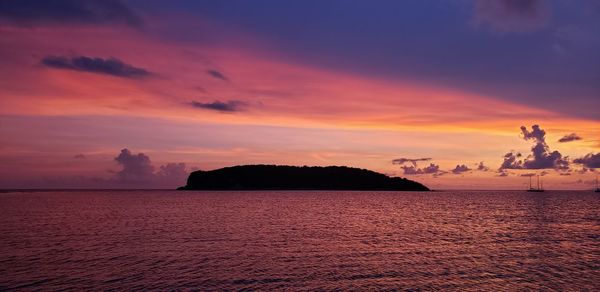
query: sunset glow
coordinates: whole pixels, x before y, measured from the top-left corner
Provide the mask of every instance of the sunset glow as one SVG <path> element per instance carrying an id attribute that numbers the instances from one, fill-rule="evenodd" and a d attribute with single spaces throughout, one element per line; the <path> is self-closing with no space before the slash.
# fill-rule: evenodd
<path id="1" fill-rule="evenodd" d="M 391 8 L 366 17 L 362 27 L 357 24 L 360 6 L 342 2 L 336 11 L 350 19 L 340 19 L 343 29 L 330 19 L 332 11 L 310 7 L 294 10 L 273 3 L 264 11 L 238 2 L 244 15 L 212 2 L 180 2 L 168 8 L 164 2 L 129 1 L 109 19 L 85 20 L 47 10 L 42 18 L 39 13 L 0 12 L 0 188 L 173 188 L 184 184 L 187 172 L 241 164 L 348 165 L 413 179 L 436 189 L 523 189 L 529 181 L 523 175 L 530 173 L 543 175 L 546 187 L 554 189 L 591 189 L 600 160 L 600 55 L 598 10 L 591 16 L 575 8 L 557 7 L 539 23 L 504 23 L 460 1 L 409 4 L 418 13 L 445 11 L 445 16 L 426 24 L 413 20 L 412 29 L 401 19 L 408 14 L 395 4 Z M 115 175 L 127 166 L 115 159 L 123 149 L 148 156 L 158 181 L 120 181 Z M 524 161 L 532 152 L 532 147 L 543 141 L 548 153 L 558 151 L 568 166 L 549 165 L 501 167 L 508 152 L 521 153 Z M 312 14 L 316 27 L 309 25 L 299 32 L 297 20 Z M 535 124 L 546 133 L 540 138 L 528 138 L 521 126 L 530 132 Z M 289 20 L 277 30 L 263 23 L 280 17 Z M 410 166 L 416 170 L 435 165 L 438 170 L 411 174 Z M 431 158 L 414 163 L 392 163 L 399 159 Z M 437 48 L 425 38 L 438 38 Z M 377 42 L 382 51 L 363 42 Z M 448 33 L 454 37 L 454 43 L 446 40 Z"/>

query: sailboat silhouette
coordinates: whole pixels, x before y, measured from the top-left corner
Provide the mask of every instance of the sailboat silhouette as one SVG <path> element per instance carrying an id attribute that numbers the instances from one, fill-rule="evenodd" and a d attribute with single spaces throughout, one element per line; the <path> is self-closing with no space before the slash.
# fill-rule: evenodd
<path id="1" fill-rule="evenodd" d="M 544 192 L 544 190 L 541 186 L 540 181 L 540 177 L 541 176 L 537 175 L 537 188 L 533 188 L 532 185 L 532 176 L 529 176 L 529 190 L 528 188 L 527 192 Z"/>

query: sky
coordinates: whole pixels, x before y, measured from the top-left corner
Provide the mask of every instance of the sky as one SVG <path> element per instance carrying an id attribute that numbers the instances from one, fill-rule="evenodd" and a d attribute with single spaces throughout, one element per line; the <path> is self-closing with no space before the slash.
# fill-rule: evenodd
<path id="1" fill-rule="evenodd" d="M 173 188 L 184 184 L 189 172 L 243 164 L 346 165 L 416 180 L 434 189 L 522 189 L 528 187 L 530 175 L 540 175 L 547 189 L 592 189 L 600 167 L 600 0 L 551 1 L 535 0 L 378 1 L 256 0 L 175 1 L 119 0 L 0 0 L 0 188 Z"/>

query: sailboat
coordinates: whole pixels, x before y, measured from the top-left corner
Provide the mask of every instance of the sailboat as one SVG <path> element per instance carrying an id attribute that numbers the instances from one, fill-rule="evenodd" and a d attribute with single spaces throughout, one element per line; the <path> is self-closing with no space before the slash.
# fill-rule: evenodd
<path id="1" fill-rule="evenodd" d="M 537 188 L 533 188 L 532 186 L 532 182 L 531 177 L 533 176 L 529 176 L 530 179 L 529 184 L 529 190 L 528 188 L 527 192 L 544 192 L 544 191 L 540 184 L 540 177 L 541 176 L 537 175 Z"/>
<path id="2" fill-rule="evenodd" d="M 596 176 L 596 187 L 595 192 L 600 193 L 600 188 L 598 186 L 598 176 Z"/>

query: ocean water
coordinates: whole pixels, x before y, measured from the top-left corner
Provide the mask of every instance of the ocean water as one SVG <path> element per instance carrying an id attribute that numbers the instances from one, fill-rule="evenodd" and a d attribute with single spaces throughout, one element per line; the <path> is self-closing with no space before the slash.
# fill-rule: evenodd
<path id="1" fill-rule="evenodd" d="M 600 195 L 592 192 L 549 191 L 544 193 L 475 191 L 453 191 L 428 193 L 299 191 L 236 192 L 116 191 L 0 192 L 0 289 L 49 290 L 67 289 L 78 290 L 360 290 L 589 290 L 600 291 Z"/>

